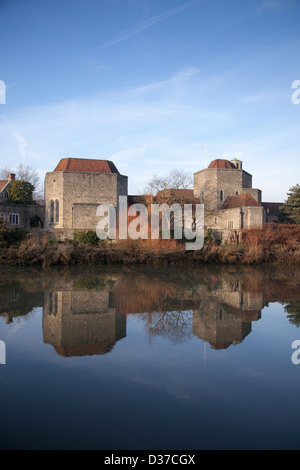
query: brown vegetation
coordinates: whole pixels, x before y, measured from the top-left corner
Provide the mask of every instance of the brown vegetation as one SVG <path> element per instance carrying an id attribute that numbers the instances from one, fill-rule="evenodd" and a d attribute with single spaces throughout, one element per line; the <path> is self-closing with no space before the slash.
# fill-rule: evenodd
<path id="1" fill-rule="evenodd" d="M 0 264 L 13 265 L 40 265 L 44 266 L 65 265 L 102 264 L 146 264 L 150 263 L 161 264 L 202 264 L 206 263 L 251 265 L 269 263 L 300 265 L 300 225 L 273 225 L 269 224 L 262 229 L 255 229 L 244 231 L 241 244 L 217 244 L 212 241 L 207 242 L 201 251 L 186 251 L 184 242 L 177 240 L 130 240 L 121 240 L 114 243 L 101 241 L 97 244 L 85 244 L 74 241 L 68 241 L 62 242 L 50 240 L 47 236 L 38 236 L 30 233 L 23 241 L 8 246 L 2 245 L 0 256 Z"/>

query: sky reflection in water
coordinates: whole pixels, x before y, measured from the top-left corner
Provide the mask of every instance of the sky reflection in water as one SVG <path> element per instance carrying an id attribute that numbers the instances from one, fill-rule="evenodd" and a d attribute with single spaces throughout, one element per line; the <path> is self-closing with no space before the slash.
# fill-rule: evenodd
<path id="1" fill-rule="evenodd" d="M 298 398 L 300 390 L 300 366 L 292 363 L 292 342 L 300 338 L 298 327 L 300 319 L 300 271 L 294 268 L 282 269 L 228 267 L 130 268 L 89 267 L 72 269 L 6 269 L 0 272 L 0 339 L 6 344 L 6 365 L 0 365 L 1 430 L 0 448 L 5 449 L 65 449 L 179 449 L 298 448 L 297 427 L 300 417 Z"/>

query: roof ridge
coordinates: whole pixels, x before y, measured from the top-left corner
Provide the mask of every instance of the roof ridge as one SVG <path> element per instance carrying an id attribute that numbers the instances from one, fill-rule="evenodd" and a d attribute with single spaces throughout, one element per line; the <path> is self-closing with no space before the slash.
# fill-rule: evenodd
<path id="1" fill-rule="evenodd" d="M 241 193 L 237 195 L 230 195 L 226 200 L 220 209 L 238 208 L 242 206 L 258 207 L 262 207 L 260 203 L 249 193 L 245 192 L 247 193 Z"/>
<path id="2" fill-rule="evenodd" d="M 65 157 L 60 160 L 54 171 L 78 172 L 97 173 L 119 173 L 116 167 L 112 161 L 103 159 L 96 159 L 73 157 Z"/>

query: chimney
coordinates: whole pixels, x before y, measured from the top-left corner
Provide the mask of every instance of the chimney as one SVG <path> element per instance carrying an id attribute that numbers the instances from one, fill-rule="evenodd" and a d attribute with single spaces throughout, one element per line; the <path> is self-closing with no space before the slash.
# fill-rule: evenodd
<path id="1" fill-rule="evenodd" d="M 15 177 L 16 175 L 12 173 L 9 173 L 8 176 L 9 180 L 15 180 Z"/>
<path id="2" fill-rule="evenodd" d="M 232 162 L 237 169 L 242 169 L 242 161 L 237 159 L 238 158 L 235 158 L 231 160 L 231 164 Z"/>

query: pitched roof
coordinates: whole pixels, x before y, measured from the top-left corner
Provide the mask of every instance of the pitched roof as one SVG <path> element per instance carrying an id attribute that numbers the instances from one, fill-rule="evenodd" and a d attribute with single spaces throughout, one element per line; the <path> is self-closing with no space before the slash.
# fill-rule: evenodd
<path id="1" fill-rule="evenodd" d="M 129 206 L 136 204 L 142 204 L 147 205 L 153 198 L 153 196 L 151 195 L 128 195 L 127 199 L 128 205 Z"/>
<path id="2" fill-rule="evenodd" d="M 195 198 L 193 189 L 177 189 L 169 188 L 171 189 L 167 189 L 159 191 L 156 195 L 156 199 L 163 198 L 173 198 L 174 200 L 178 199 L 179 200 L 186 201 L 186 203 L 199 203 L 199 198 Z"/>
<path id="3" fill-rule="evenodd" d="M 227 169 L 236 169 L 236 166 L 228 160 L 224 159 L 216 159 L 212 161 L 208 167 L 208 168 Z"/>
<path id="4" fill-rule="evenodd" d="M 63 158 L 59 162 L 54 171 L 82 172 L 97 173 L 119 173 L 113 162 L 106 160 L 85 159 L 81 158 Z"/>
<path id="5" fill-rule="evenodd" d="M 242 194 L 231 196 L 229 196 L 221 208 L 222 209 L 228 209 L 237 208 L 250 207 L 254 206 L 255 207 L 263 207 L 248 193 L 244 193 L 246 194 Z"/>
<path id="6" fill-rule="evenodd" d="M 1 192 L 10 180 L 6 179 L 8 180 L 0 180 L 0 190 Z"/>

